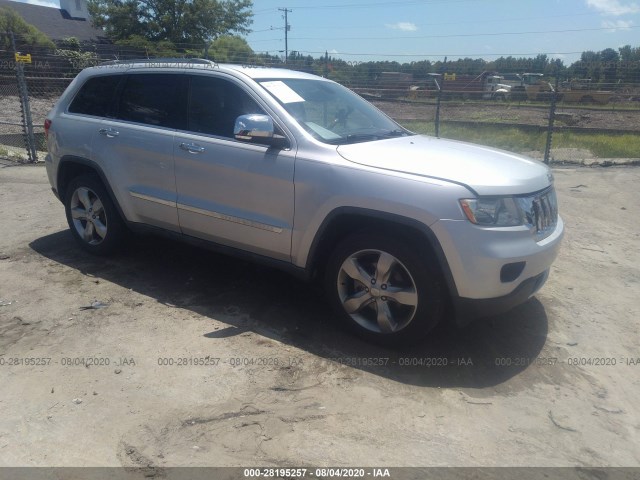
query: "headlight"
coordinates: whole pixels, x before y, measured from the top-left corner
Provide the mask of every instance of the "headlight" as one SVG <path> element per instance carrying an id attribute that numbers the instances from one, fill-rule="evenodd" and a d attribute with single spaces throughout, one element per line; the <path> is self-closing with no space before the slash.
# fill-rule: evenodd
<path id="1" fill-rule="evenodd" d="M 511 197 L 483 197 L 474 199 L 464 199 L 460 200 L 460 205 L 468 220 L 475 224 L 485 226 L 497 226 L 501 227 L 514 226 L 518 226 L 523 224 L 523 214 L 515 199 Z"/>

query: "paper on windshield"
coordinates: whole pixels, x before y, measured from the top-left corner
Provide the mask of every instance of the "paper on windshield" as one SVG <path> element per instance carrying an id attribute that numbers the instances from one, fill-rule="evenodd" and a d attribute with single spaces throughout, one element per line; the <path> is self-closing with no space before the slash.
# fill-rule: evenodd
<path id="1" fill-rule="evenodd" d="M 305 100 L 287 85 L 281 81 L 270 81 L 266 82 L 261 82 L 262 86 L 264 87 L 273 95 L 280 101 L 285 104 L 299 102 L 304 102 Z"/>

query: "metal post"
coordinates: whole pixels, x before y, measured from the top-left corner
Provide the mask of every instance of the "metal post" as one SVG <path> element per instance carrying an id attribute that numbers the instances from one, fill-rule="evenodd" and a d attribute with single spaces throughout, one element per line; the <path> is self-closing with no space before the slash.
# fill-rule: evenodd
<path id="1" fill-rule="evenodd" d="M 544 162 L 545 164 L 549 164 L 550 160 L 550 152 L 552 144 L 552 139 L 554 127 L 555 116 L 558 94 L 559 78 L 559 74 L 556 74 L 555 85 L 552 97 L 549 114 L 549 120 L 548 125 L 546 147 L 545 145 Z"/>
<path id="2" fill-rule="evenodd" d="M 30 106 L 28 91 L 26 81 L 24 74 L 24 66 L 22 62 L 16 60 L 16 73 L 22 113 L 22 120 L 23 132 L 28 159 L 31 164 L 37 162 L 37 152 Z M 18 53 L 16 48 L 14 35 L 11 30 L 10 34 L 14 56 Z"/>
<path id="3" fill-rule="evenodd" d="M 329 71 L 328 64 L 328 51 L 325 51 L 324 64 L 324 77 L 327 78 L 328 78 Z"/>
<path id="4" fill-rule="evenodd" d="M 438 83 L 437 79 L 434 79 L 438 92 L 436 109 L 435 120 L 435 136 L 439 138 L 440 124 L 440 110 L 441 106 L 442 88 L 440 84 Z"/>

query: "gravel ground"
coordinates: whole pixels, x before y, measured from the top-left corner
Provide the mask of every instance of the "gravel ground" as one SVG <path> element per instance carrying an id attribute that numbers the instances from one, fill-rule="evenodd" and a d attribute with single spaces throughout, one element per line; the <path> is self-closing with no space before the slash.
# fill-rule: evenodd
<path id="1" fill-rule="evenodd" d="M 66 227 L 62 205 L 53 197 L 41 165 L 0 168 L 0 362 L 0 466 L 318 466 L 640 466 L 640 374 L 639 330 L 640 236 L 638 217 L 640 170 L 620 167 L 556 169 L 556 184 L 568 234 L 548 283 L 536 297 L 513 311 L 458 331 L 442 327 L 422 345 L 399 352 L 363 343 L 333 324 L 329 310 L 317 289 L 279 272 L 149 236 L 137 239 L 126 252 L 108 259 L 94 258 L 77 249 Z"/>

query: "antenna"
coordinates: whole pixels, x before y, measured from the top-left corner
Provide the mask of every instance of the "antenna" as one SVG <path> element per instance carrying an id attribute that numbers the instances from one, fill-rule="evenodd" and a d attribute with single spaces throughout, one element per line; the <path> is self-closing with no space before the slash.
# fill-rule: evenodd
<path id="1" fill-rule="evenodd" d="M 290 25 L 288 22 L 288 13 L 292 12 L 293 11 L 289 9 L 285 8 L 279 8 L 278 10 L 284 12 L 285 28 L 284 27 L 285 33 L 285 62 L 284 62 L 286 65 L 288 58 L 288 33 L 290 30 Z"/>

